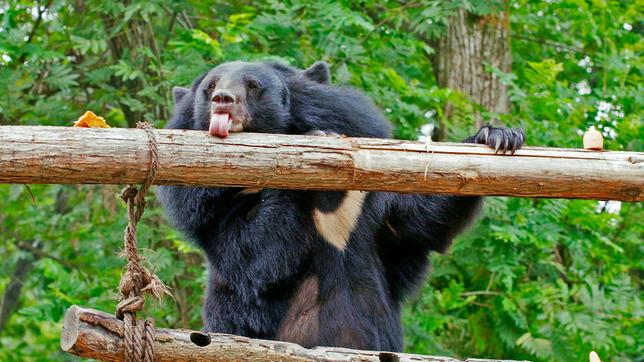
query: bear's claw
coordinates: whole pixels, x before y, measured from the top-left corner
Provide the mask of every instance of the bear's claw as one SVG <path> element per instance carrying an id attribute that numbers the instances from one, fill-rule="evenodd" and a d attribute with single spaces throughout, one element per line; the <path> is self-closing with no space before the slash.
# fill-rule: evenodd
<path id="1" fill-rule="evenodd" d="M 507 150 L 512 154 L 514 154 L 516 150 L 521 148 L 525 140 L 525 135 L 522 129 L 514 128 L 494 127 L 489 125 L 481 127 L 477 134 L 465 140 L 465 142 L 472 143 L 483 144 L 495 149 L 495 153 L 500 153 L 505 154 Z"/>

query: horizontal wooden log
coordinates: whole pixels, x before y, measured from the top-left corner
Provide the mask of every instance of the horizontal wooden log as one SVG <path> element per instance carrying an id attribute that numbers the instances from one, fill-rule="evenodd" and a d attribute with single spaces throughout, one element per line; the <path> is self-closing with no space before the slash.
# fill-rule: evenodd
<path id="1" fill-rule="evenodd" d="M 512 155 L 497 155 L 488 147 L 470 144 L 436 143 L 429 145 L 419 142 L 377 139 L 240 133 L 224 139 L 210 136 L 207 132 L 176 130 L 156 130 L 160 162 L 155 184 L 169 184 L 219 186 L 263 187 L 288 189 L 389 191 L 470 195 L 494 195 L 644 201 L 644 153 L 630 152 L 599 152 L 586 150 L 527 147 Z M 62 127 L 0 126 L 0 183 L 113 184 L 140 183 L 145 179 L 150 161 L 149 142 L 145 132 L 137 129 L 95 129 Z"/>
<path id="2" fill-rule="evenodd" d="M 427 356 L 387 352 L 353 350 L 342 348 L 320 347 L 306 349 L 296 344 L 276 341 L 253 339 L 233 335 L 197 332 L 188 330 L 177 330 L 157 328 L 155 339 L 155 362 L 173 361 L 182 362 L 206 362 L 271 361 L 298 362 L 312 361 L 323 362 L 367 362 L 372 361 L 463 362 L 454 358 L 433 356 Z M 96 359 L 102 361 L 119 362 L 124 360 L 123 322 L 108 314 L 92 309 L 72 305 L 66 312 L 61 340 L 61 350 L 83 357 Z M 468 359 L 467 362 L 483 362 L 492 360 Z"/>

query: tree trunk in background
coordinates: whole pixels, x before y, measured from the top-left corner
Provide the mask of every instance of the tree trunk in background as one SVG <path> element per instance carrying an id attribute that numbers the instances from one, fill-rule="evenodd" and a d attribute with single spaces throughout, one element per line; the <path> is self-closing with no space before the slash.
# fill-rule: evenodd
<path id="1" fill-rule="evenodd" d="M 6 287 L 0 301 L 0 336 L 7 325 L 11 316 L 20 305 L 20 298 L 23 286 L 36 264 L 43 256 L 41 248 L 42 244 L 32 241 L 26 242 L 22 245 L 18 244 L 23 250 L 29 253 L 18 260 L 9 283 Z M 57 192 L 54 208 L 55 212 L 62 215 L 69 211 L 68 198 L 67 194 L 62 188 Z M 66 261 L 58 261 L 62 263 Z"/>
<path id="2" fill-rule="evenodd" d="M 10 281 L 5 290 L 1 300 L 0 301 L 0 335 L 1 335 L 9 319 L 18 306 L 23 285 L 38 258 L 35 256 L 27 256 L 18 260 Z"/>
<path id="3" fill-rule="evenodd" d="M 482 17 L 473 15 L 462 9 L 458 9 L 452 17 L 449 22 L 446 34 L 433 44 L 436 51 L 435 55 L 432 59 L 434 73 L 439 86 L 459 91 L 491 112 L 506 113 L 510 110 L 510 106 L 506 88 L 501 82 L 499 78 L 486 69 L 488 65 L 495 67 L 506 73 L 511 71 L 511 61 L 509 23 L 508 13 L 503 12 L 487 15 Z M 446 137 L 445 127 L 440 127 L 437 141 Z M 482 118 L 480 114 L 476 114 L 476 122 L 477 130 L 482 124 Z M 453 113 L 451 108 L 448 104 L 444 113 L 448 117 Z"/>

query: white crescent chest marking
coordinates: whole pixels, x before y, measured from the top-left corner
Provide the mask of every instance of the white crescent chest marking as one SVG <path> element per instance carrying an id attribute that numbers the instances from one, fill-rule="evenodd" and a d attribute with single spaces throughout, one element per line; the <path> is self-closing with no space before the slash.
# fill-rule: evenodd
<path id="1" fill-rule="evenodd" d="M 313 217 L 316 228 L 325 240 L 340 250 L 344 250 L 348 244 L 350 236 L 357 224 L 358 219 L 362 212 L 364 201 L 368 193 L 363 191 L 348 191 L 338 208 L 334 211 L 326 213 L 314 208 Z"/>

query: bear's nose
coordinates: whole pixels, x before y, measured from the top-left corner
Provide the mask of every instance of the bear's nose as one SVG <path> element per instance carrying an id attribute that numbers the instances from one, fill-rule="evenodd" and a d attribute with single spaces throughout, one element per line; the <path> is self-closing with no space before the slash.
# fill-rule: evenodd
<path id="1" fill-rule="evenodd" d="M 217 104 L 227 104 L 234 103 L 235 99 L 234 95 L 230 92 L 226 90 L 218 90 L 213 94 L 212 101 Z"/>

